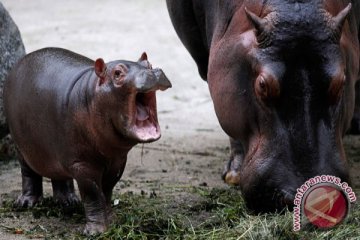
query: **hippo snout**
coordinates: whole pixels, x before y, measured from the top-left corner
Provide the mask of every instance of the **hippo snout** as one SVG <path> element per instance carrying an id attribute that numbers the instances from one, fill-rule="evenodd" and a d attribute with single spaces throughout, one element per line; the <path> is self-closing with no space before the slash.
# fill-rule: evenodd
<path id="1" fill-rule="evenodd" d="M 252 211 L 256 213 L 264 213 L 268 212 L 281 211 L 286 208 L 292 210 L 294 206 L 294 200 L 298 189 L 308 180 L 317 176 L 326 175 L 334 176 L 340 178 L 342 182 L 346 182 L 350 184 L 348 172 L 343 168 L 321 168 L 315 167 L 306 171 L 300 171 L 290 168 L 287 169 L 277 166 L 278 171 L 273 168 L 267 170 L 270 171 L 252 173 L 244 176 L 240 185 L 247 207 Z"/>
<path id="2" fill-rule="evenodd" d="M 157 80 L 157 84 L 160 90 L 164 91 L 165 90 L 172 87 L 172 85 L 170 81 L 168 79 L 162 70 L 158 68 L 157 68 L 153 70 L 152 70 Z"/>
<path id="3" fill-rule="evenodd" d="M 172 87 L 172 84 L 161 69 L 157 68 L 158 69 L 148 70 L 144 70 L 139 76 L 135 78 L 135 84 L 134 82 L 137 91 L 142 92 L 148 92 L 152 91 L 161 90 L 163 91 L 167 89 Z"/>
<path id="4" fill-rule="evenodd" d="M 270 187 L 269 188 L 265 187 L 259 187 L 255 193 L 255 191 L 248 192 L 244 193 L 244 198 L 248 209 L 252 212 L 256 214 L 261 213 L 276 212 L 274 211 L 280 212 L 287 208 L 292 211 L 294 205 L 293 203 L 295 198 L 296 188 L 290 189 L 284 189 L 286 188 L 281 189 Z M 257 191 L 262 191 L 258 193 Z"/>

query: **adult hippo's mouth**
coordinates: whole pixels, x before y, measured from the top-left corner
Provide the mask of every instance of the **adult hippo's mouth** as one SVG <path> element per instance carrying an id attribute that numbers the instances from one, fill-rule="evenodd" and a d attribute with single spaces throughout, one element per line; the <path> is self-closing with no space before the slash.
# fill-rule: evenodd
<path id="1" fill-rule="evenodd" d="M 157 117 L 156 98 L 156 91 L 151 91 L 146 93 L 137 92 L 135 99 L 135 107 L 133 124 L 133 134 L 137 137 L 140 142 L 149 142 L 157 140 L 161 137 L 161 132 Z"/>

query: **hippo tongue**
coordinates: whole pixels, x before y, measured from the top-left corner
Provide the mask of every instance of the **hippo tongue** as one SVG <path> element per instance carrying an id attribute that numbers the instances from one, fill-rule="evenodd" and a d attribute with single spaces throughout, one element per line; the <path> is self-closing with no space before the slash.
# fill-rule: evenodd
<path id="1" fill-rule="evenodd" d="M 142 121 L 144 121 L 148 119 L 149 117 L 148 111 L 147 111 L 146 107 L 140 104 L 137 104 L 137 120 Z"/>

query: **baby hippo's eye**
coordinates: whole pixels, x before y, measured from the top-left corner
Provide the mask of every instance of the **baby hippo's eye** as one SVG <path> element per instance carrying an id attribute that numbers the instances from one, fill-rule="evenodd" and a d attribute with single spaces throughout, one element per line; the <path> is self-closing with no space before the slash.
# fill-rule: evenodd
<path id="1" fill-rule="evenodd" d="M 117 79 L 119 79 L 121 76 L 121 71 L 119 70 L 115 70 L 114 74 L 114 78 Z"/>
<path id="2" fill-rule="evenodd" d="M 113 83 L 118 87 L 122 86 L 124 84 L 124 80 L 128 71 L 127 67 L 125 65 L 121 64 L 117 65 L 113 71 Z"/>

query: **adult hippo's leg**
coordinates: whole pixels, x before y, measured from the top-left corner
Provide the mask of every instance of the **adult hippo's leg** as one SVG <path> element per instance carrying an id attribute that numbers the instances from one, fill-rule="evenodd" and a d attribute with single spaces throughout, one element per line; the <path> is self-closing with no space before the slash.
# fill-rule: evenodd
<path id="1" fill-rule="evenodd" d="M 231 138 L 230 139 L 230 158 L 228 162 L 225 166 L 225 168 L 222 177 L 225 182 L 231 185 L 238 185 L 240 182 L 240 172 L 239 172 L 243 159 L 244 155 L 243 154 L 243 149 L 242 144 L 238 141 Z"/>
<path id="2" fill-rule="evenodd" d="M 196 17 L 194 11 L 194 5 L 192 1 L 167 0 L 167 6 L 170 16 L 172 22 L 175 30 L 183 43 L 197 64 L 199 73 L 202 79 L 206 80 L 207 78 L 208 63 L 209 53 L 205 45 L 202 37 L 200 28 Z"/>
<path id="3" fill-rule="evenodd" d="M 15 203 L 16 208 L 17 207 L 31 207 L 41 200 L 43 192 L 42 181 L 42 177 L 33 171 L 27 164 L 24 160 L 22 156 L 19 156 L 19 161 L 21 166 L 22 182 L 22 193 L 18 198 Z"/>
<path id="4" fill-rule="evenodd" d="M 54 200 L 60 203 L 61 205 L 66 206 L 74 205 L 80 202 L 78 198 L 75 193 L 73 180 L 69 180 L 51 180 L 52 183 L 53 193 Z"/>

